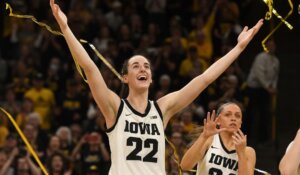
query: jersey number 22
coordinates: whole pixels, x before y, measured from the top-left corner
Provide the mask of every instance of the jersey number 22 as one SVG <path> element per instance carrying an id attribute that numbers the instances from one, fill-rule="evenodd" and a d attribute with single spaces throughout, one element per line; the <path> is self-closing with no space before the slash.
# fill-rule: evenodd
<path id="1" fill-rule="evenodd" d="M 146 139 L 143 144 L 143 140 L 141 138 L 133 137 L 129 137 L 127 140 L 127 146 L 134 146 L 134 142 L 135 144 L 135 148 L 131 153 L 130 152 L 126 158 L 126 160 L 139 160 L 145 162 L 152 162 L 156 163 L 158 158 L 154 157 L 158 150 L 158 141 L 154 139 Z M 152 148 L 152 150 L 144 157 L 143 158 L 137 154 L 144 148 Z"/>

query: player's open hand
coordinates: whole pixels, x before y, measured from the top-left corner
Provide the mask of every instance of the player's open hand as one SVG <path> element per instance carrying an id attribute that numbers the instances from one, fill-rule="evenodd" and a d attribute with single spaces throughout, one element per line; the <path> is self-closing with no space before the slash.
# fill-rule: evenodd
<path id="1" fill-rule="evenodd" d="M 255 35 L 260 29 L 263 24 L 263 19 L 260 19 L 255 26 L 250 29 L 248 29 L 248 26 L 244 27 L 243 31 L 242 31 L 238 37 L 238 46 L 243 49 L 245 48 Z"/>
<path id="2" fill-rule="evenodd" d="M 215 111 L 214 109 L 212 113 L 211 116 L 209 111 L 207 114 L 206 120 L 205 118 L 204 121 L 204 125 L 203 134 L 205 137 L 209 137 L 213 135 L 221 132 L 226 130 L 226 128 L 221 128 L 217 127 L 216 117 L 215 115 Z"/>

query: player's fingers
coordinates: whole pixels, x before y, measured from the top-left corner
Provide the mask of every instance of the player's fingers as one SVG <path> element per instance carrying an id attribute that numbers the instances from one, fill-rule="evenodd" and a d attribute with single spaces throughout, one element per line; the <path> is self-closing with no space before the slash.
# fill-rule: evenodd
<path id="1" fill-rule="evenodd" d="M 215 110 L 213 110 L 211 117 L 212 121 L 215 121 Z"/>

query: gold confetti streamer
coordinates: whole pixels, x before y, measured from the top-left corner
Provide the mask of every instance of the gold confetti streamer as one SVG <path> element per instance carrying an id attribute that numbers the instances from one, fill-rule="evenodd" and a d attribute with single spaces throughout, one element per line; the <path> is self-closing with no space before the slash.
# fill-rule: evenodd
<path id="1" fill-rule="evenodd" d="M 175 158 L 172 159 L 176 162 L 178 169 L 179 175 L 182 175 L 182 170 L 180 164 L 180 159 L 174 144 L 170 141 L 168 140 L 166 136 L 165 135 L 165 139 L 173 150 L 174 151 L 173 154 Z"/>
<path id="2" fill-rule="evenodd" d="M 291 8 L 291 9 L 288 14 L 285 18 L 282 18 L 282 16 L 278 14 L 278 13 L 272 6 L 272 12 L 277 18 L 281 20 L 282 24 L 283 22 L 291 31 L 293 28 L 293 27 L 290 23 L 286 21 L 286 18 L 290 16 L 291 13 L 292 15 L 293 9 L 293 5 L 291 1 L 292 0 L 288 0 L 289 4 Z M 262 0 L 268 5 L 269 2 L 267 2 L 271 0 Z"/>
<path id="3" fill-rule="evenodd" d="M 264 2 L 267 4 L 269 10 L 270 11 L 266 12 L 265 18 L 266 20 L 270 20 L 272 17 L 273 4 L 273 0 L 265 0 L 268 2 Z"/>
<path id="4" fill-rule="evenodd" d="M 294 27 L 285 20 L 292 14 L 293 10 L 293 2 L 292 4 L 291 0 L 288 0 L 290 7 L 291 8 L 287 15 L 283 18 L 279 15 L 275 9 L 273 7 L 272 10 L 273 14 L 279 19 L 282 21 L 267 35 L 267 36 L 262 42 L 262 46 L 265 52 L 269 52 L 269 51 L 265 44 L 266 42 L 275 32 L 282 24 L 285 24 L 291 31 L 293 28 Z M 268 0 L 265 0 L 264 1 L 267 5 L 268 1 L 267 3 Z"/>
<path id="5" fill-rule="evenodd" d="M 13 10 L 11 7 L 7 2 L 6 5 L 6 9 L 10 10 L 9 11 L 9 16 L 24 19 L 30 19 L 38 25 L 45 28 L 51 33 L 55 35 L 62 36 L 64 35 L 61 32 L 53 30 L 50 26 L 42 22 L 39 22 L 34 16 L 30 15 L 23 15 L 15 14 L 14 15 Z M 122 77 L 113 67 L 98 51 L 93 44 L 90 43 L 85 40 L 82 39 L 78 40 L 82 43 L 84 43 L 88 44 L 90 48 L 94 51 L 97 56 L 112 72 L 122 81 L 123 81 L 123 79 Z M 76 66 L 77 70 L 86 83 L 88 83 L 86 79 L 84 78 L 84 74 L 82 69 L 78 63 L 77 62 L 75 58 L 73 58 Z"/>
<path id="6" fill-rule="evenodd" d="M 47 172 L 45 167 L 44 166 L 41 162 L 39 158 L 30 144 L 27 139 L 24 135 L 23 133 L 13 118 L 7 111 L 0 107 L 0 110 L 8 117 L 10 121 L 13 125 L 16 130 L 20 136 L 21 138 L 24 142 L 28 150 L 34 158 L 43 172 L 44 174 L 48 175 L 48 172 Z"/>
<path id="7" fill-rule="evenodd" d="M 81 44 L 82 43 L 85 43 L 89 45 L 90 47 L 95 53 L 102 62 L 116 75 L 122 82 L 123 80 L 122 76 L 112 67 L 112 66 L 99 52 L 95 47 L 93 44 L 87 42 L 86 40 L 80 39 Z"/>
<path id="8" fill-rule="evenodd" d="M 23 19 L 30 19 L 37 24 L 42 27 L 44 27 L 50 32 L 55 35 L 59 35 L 62 36 L 64 35 L 60 32 L 52 30 L 52 28 L 44 23 L 38 21 L 34 16 L 30 15 L 23 15 L 15 14 L 11 11 L 13 11 L 11 7 L 7 2 L 6 4 L 6 9 L 10 10 L 9 11 L 9 16 Z"/>

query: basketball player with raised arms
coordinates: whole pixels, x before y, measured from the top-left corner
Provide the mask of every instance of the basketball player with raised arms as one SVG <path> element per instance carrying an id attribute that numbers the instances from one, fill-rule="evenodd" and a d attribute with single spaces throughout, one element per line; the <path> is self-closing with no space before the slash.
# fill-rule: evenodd
<path id="1" fill-rule="evenodd" d="M 94 99 L 104 116 L 108 130 L 108 134 L 111 152 L 111 159 L 112 163 L 109 173 L 111 175 L 161 175 L 165 174 L 165 150 L 164 131 L 171 117 L 191 103 L 202 91 L 226 70 L 229 66 L 240 54 L 245 48 L 263 24 L 261 19 L 253 28 L 249 29 L 246 26 L 239 36 L 237 45 L 231 51 L 216 62 L 201 75 L 196 77 L 183 88 L 175 92 L 169 94 L 155 101 L 148 100 L 149 87 L 152 82 L 151 64 L 146 58 L 140 55 L 135 55 L 125 62 L 123 72 L 123 82 L 128 85 L 129 91 L 128 96 L 124 99 L 121 98 L 108 88 L 99 70 L 80 43 L 73 34 L 67 23 L 67 18 L 54 1 L 50 0 L 50 5 L 54 16 L 57 21 L 67 43 L 72 55 L 83 69 L 87 78 L 90 89 Z"/>
<path id="2" fill-rule="evenodd" d="M 209 112 L 204 122 L 203 132 L 199 132 L 200 135 L 185 154 L 181 162 L 181 168 L 184 170 L 191 170 L 197 164 L 197 175 L 253 175 L 254 173 L 256 158 L 256 154 L 254 149 L 247 146 L 247 138 L 240 129 L 242 122 L 242 112 L 240 107 L 235 102 L 227 102 L 220 105 L 216 113 L 213 111 L 211 116 Z"/>

